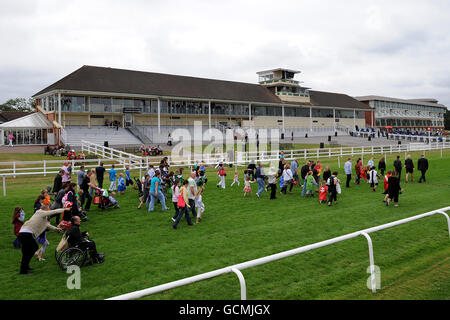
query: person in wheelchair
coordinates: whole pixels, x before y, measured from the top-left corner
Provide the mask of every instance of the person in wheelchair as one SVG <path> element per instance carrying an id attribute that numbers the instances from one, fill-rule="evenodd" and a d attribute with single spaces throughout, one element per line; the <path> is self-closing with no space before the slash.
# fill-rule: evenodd
<path id="1" fill-rule="evenodd" d="M 79 216 L 73 216 L 71 220 L 72 223 L 66 235 L 68 239 L 69 247 L 77 247 L 84 251 L 88 251 L 91 259 L 92 263 L 102 263 L 104 260 L 104 254 L 97 252 L 95 243 L 93 240 L 89 240 L 85 238 L 89 236 L 88 232 L 80 232 L 80 221 L 81 221 Z"/>

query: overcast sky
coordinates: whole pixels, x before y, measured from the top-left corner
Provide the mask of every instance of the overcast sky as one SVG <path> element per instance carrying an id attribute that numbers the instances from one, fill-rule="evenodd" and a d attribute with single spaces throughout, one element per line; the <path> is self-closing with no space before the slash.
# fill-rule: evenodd
<path id="1" fill-rule="evenodd" d="M 400 98 L 435 98 L 450 107 L 450 0 L 415 0 L 378 1 L 353 0 L 269 1 L 261 0 L 221 1 L 207 0 L 174 1 L 114 0 L 64 1 L 0 0 L 0 103 L 14 97 L 28 97 L 84 65 L 92 65 L 257 83 L 257 71 L 280 67 L 302 70 L 297 77 L 305 86 L 318 90 L 345 93 L 353 96 L 374 94 Z"/>

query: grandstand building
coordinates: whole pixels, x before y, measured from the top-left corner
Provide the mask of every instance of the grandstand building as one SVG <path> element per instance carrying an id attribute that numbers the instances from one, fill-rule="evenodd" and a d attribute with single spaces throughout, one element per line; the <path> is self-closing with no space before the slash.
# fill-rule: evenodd
<path id="1" fill-rule="evenodd" d="M 436 99 L 402 99 L 377 96 L 361 96 L 355 98 L 369 106 L 373 111 L 375 116 L 371 119 L 365 119 L 375 128 L 389 128 L 405 130 L 413 132 L 423 132 L 429 129 L 433 132 L 444 130 L 444 116 L 447 110 L 446 106 L 439 104 Z"/>
<path id="2" fill-rule="evenodd" d="M 91 66 L 84 66 L 34 95 L 38 111 L 44 114 L 54 125 L 58 141 L 75 145 L 83 138 L 102 140 L 106 123 L 116 122 L 120 124 L 116 131 L 117 139 L 109 144 L 120 144 L 120 139 L 124 144 L 159 143 L 167 141 L 168 134 L 178 127 L 193 130 L 194 121 L 202 121 L 205 130 L 209 128 L 278 128 L 287 135 L 304 136 L 305 133 L 326 135 L 343 128 L 352 129 L 356 126 L 365 127 L 366 112 L 370 112 L 370 107 L 347 95 L 327 92 L 314 91 L 302 86 L 294 77 L 299 71 L 280 68 L 258 72 L 259 83 L 255 84 L 155 73 Z"/>

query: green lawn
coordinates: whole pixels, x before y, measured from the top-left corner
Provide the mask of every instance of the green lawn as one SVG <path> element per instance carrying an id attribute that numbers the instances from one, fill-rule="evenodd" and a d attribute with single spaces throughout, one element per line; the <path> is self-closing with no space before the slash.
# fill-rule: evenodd
<path id="1" fill-rule="evenodd" d="M 171 228 L 172 205 L 169 212 L 163 213 L 157 204 L 155 212 L 150 213 L 144 209 L 136 210 L 138 202 L 136 190 L 129 190 L 126 195 L 118 197 L 121 209 L 101 211 L 94 206 L 89 215 L 89 221 L 82 224 L 82 230 L 88 230 L 100 251 L 106 254 L 105 263 L 82 268 L 81 290 L 66 289 L 67 274 L 59 269 L 52 254 L 61 236 L 53 232 L 47 233 L 50 244 L 44 262 L 31 261 L 35 270 L 32 276 L 20 276 L 18 272 L 21 252 L 12 248 L 13 227 L 10 221 L 14 206 L 21 205 L 30 218 L 34 200 L 42 188 L 52 183 L 54 177 L 7 178 L 7 197 L 0 197 L 0 299 L 102 299 L 161 284 L 313 243 L 450 205 L 450 160 L 450 151 L 446 151 L 442 159 L 439 152 L 426 152 L 431 166 L 426 184 L 401 184 L 405 191 L 400 197 L 400 207 L 386 207 L 382 202 L 381 187 L 373 194 L 366 183 L 346 189 L 338 196 L 339 204 L 330 208 L 318 204 L 318 198 L 301 199 L 299 190 L 285 196 L 277 193 L 278 200 L 271 201 L 267 192 L 259 199 L 254 195 L 243 199 L 242 172 L 240 167 L 241 186 L 228 187 L 233 179 L 232 169 L 228 169 L 227 189 L 222 191 L 214 187 L 218 180 L 213 171 L 208 172 L 209 181 L 203 198 L 206 208 L 202 222 L 190 228 L 183 219 L 176 231 Z M 372 234 L 376 264 L 381 270 L 381 290 L 374 294 L 366 287 L 369 262 L 366 238 L 360 237 L 243 271 L 246 280 L 248 299 L 450 299 L 450 241 L 445 217 L 437 215 Z M 239 281 L 233 273 L 151 296 L 146 299 L 240 299 Z M 337 168 L 337 160 L 322 159 L 322 164 Z M 388 156 L 388 169 L 392 167 L 395 154 Z M 418 153 L 412 153 L 416 162 Z M 343 175 L 343 167 L 338 171 Z"/>

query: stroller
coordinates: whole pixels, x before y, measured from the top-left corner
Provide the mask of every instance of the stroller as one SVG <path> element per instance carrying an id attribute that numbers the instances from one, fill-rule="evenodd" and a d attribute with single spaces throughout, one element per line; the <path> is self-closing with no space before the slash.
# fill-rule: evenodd
<path id="1" fill-rule="evenodd" d="M 99 189 L 101 190 L 96 190 L 96 197 L 97 199 L 93 202 L 96 204 L 98 204 L 98 207 L 103 210 L 104 210 L 111 207 L 118 208 L 119 208 L 118 204 L 116 203 L 117 204 L 112 203 L 110 199 L 109 200 L 109 195 L 108 191 L 104 189 Z"/>

